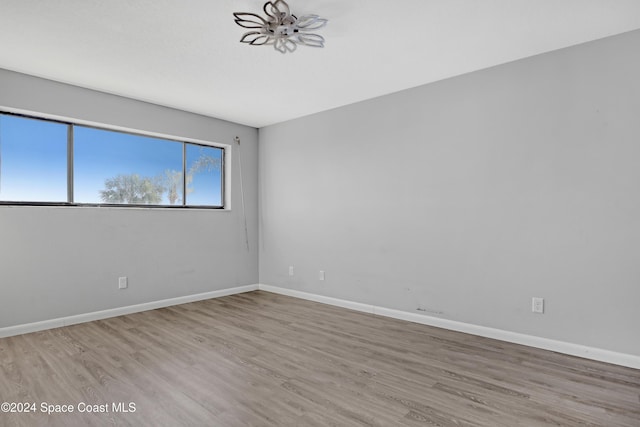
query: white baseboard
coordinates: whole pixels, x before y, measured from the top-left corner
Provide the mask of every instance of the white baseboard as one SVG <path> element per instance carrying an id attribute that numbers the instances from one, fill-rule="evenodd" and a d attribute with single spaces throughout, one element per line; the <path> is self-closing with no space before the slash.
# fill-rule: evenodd
<path id="1" fill-rule="evenodd" d="M 179 297 L 139 304 L 70 316 L 37 322 L 0 328 L 0 338 L 18 335 L 66 326 L 140 312 L 176 305 L 242 293 L 258 290 L 258 285 L 247 285 L 238 287 Z"/>
<path id="2" fill-rule="evenodd" d="M 529 335 L 466 323 L 445 319 L 438 318 L 422 314 L 408 312 L 345 300 L 284 288 L 260 284 L 259 289 L 265 291 L 350 309 L 407 321 L 475 335 L 528 346 L 584 358 L 633 368 L 640 369 L 640 356 L 622 353 Z"/>
<path id="3" fill-rule="evenodd" d="M 508 331 L 419 314 L 340 299 L 274 286 L 261 284 L 243 286 L 145 303 L 31 323 L 0 328 L 0 338 L 34 332 L 81 323 L 198 301 L 253 291 L 261 290 L 359 311 L 407 321 L 476 335 L 580 357 L 633 368 L 640 369 L 640 356 L 623 353 Z"/>

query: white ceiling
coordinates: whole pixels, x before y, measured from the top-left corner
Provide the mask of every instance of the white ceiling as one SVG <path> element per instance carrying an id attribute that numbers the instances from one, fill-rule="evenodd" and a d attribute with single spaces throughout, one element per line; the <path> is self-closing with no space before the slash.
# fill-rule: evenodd
<path id="1" fill-rule="evenodd" d="M 292 12 L 298 16 L 313 13 L 330 20 L 326 28 L 318 31 L 327 39 L 325 49 L 301 47 L 293 54 L 280 54 L 271 47 L 240 44 L 239 39 L 246 30 L 234 24 L 232 13 L 236 11 L 262 13 L 263 0 L 0 0 L 0 67 L 258 127 L 287 120 L 560 48 L 640 28 L 640 0 L 289 0 Z"/>

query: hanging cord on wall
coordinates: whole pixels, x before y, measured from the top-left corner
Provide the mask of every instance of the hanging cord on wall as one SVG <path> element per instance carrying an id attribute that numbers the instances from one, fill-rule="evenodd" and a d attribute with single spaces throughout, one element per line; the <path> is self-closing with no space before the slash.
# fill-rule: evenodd
<path id="1" fill-rule="evenodd" d="M 0 195 L 2 192 L 2 118 L 0 115 Z"/>
<path id="2" fill-rule="evenodd" d="M 240 179 L 240 187 L 242 208 L 243 214 L 245 235 L 246 247 L 248 252 L 250 251 L 249 242 L 248 230 L 247 223 L 247 218 L 245 206 L 245 198 L 243 184 L 242 161 L 240 138 L 236 136 L 234 139 L 238 146 L 239 171 Z"/>

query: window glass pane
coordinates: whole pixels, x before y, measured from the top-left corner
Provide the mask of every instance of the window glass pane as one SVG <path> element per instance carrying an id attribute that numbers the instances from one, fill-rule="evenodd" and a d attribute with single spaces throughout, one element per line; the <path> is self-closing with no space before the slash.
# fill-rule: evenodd
<path id="1" fill-rule="evenodd" d="M 58 123 L 7 115 L 0 115 L 0 201 L 43 202 L 67 202 L 67 125 Z"/>
<path id="2" fill-rule="evenodd" d="M 201 146 L 187 143 L 186 154 L 187 188 L 187 205 L 202 206 L 206 205 L 211 206 L 222 206 L 222 191 L 223 149 L 213 147 Z"/>
<path id="3" fill-rule="evenodd" d="M 182 205 L 182 143 L 174 141 L 78 126 L 74 126 L 74 201 L 78 203 L 145 204 L 162 205 Z"/>

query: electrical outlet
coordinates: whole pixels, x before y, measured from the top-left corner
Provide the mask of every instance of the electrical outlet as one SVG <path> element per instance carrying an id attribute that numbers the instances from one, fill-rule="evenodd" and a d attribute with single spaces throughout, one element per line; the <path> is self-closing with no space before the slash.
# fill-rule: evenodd
<path id="1" fill-rule="evenodd" d="M 119 289 L 126 289 L 128 286 L 128 278 L 126 277 L 119 277 L 118 281 Z"/>
<path id="2" fill-rule="evenodd" d="M 532 312 L 541 314 L 544 313 L 544 299 L 535 297 L 533 298 L 532 299 Z"/>
<path id="3" fill-rule="evenodd" d="M 319 279 L 320 281 L 324 281 L 325 279 L 325 272 L 321 270 L 320 272 L 319 270 Z"/>
<path id="4" fill-rule="evenodd" d="M 293 266 L 289 266 L 289 276 L 294 276 L 294 268 Z"/>

